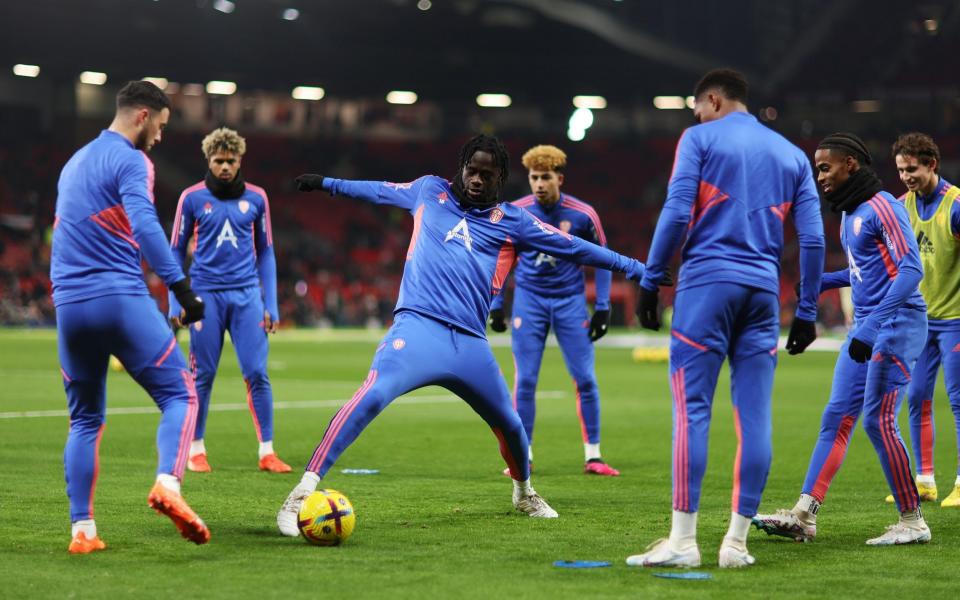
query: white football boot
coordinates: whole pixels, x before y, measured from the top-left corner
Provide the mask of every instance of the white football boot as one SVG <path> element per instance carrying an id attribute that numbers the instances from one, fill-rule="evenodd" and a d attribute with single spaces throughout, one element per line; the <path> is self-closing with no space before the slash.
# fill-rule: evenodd
<path id="1" fill-rule="evenodd" d="M 753 565 L 756 561 L 754 557 L 748 553 L 745 543 L 738 542 L 726 537 L 725 536 L 719 551 L 719 568 L 739 568 Z"/>
<path id="2" fill-rule="evenodd" d="M 694 543 L 684 548 L 678 549 L 672 547 L 668 538 L 662 538 L 650 544 L 644 553 L 630 556 L 626 560 L 627 565 L 645 567 L 669 567 L 694 568 L 701 566 L 701 557 L 698 545 Z"/>
<path id="3" fill-rule="evenodd" d="M 932 537 L 930 529 L 922 518 L 912 521 L 907 521 L 901 518 L 899 522 L 894 525 L 888 526 L 885 533 L 875 538 L 870 539 L 866 541 L 866 545 L 876 546 L 897 545 L 919 543 L 926 543 L 930 541 Z"/>
<path id="4" fill-rule="evenodd" d="M 283 503 L 277 514 L 277 525 L 280 531 L 284 536 L 295 537 L 300 535 L 298 524 L 298 519 L 299 511 L 305 499 L 312 494 L 314 490 L 298 485 L 292 490 Z"/>
<path id="5" fill-rule="evenodd" d="M 515 508 L 519 511 L 536 518 L 558 518 L 558 513 L 550 507 L 548 503 L 531 488 L 524 492 L 516 488 L 513 491 L 512 501 Z"/>

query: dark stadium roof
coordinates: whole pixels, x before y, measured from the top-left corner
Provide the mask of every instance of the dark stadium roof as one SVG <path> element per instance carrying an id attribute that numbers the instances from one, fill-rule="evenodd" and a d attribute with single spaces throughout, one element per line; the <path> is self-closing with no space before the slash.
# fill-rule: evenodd
<path id="1" fill-rule="evenodd" d="M 960 3 L 954 1 L 786 0 L 675 1 L 625 0 L 432 0 L 430 10 L 419 10 L 417 0 L 233 0 L 229 15 L 214 8 L 226 0 L 4 0 L 0 9 L 0 64 L 28 63 L 41 65 L 44 75 L 73 79 L 81 70 L 107 71 L 112 81 L 153 75 L 180 82 L 236 81 L 241 89 L 287 89 L 300 84 L 322 85 L 337 95 L 381 94 L 390 89 L 410 89 L 426 98 L 471 100 L 480 92 L 505 92 L 525 100 L 596 92 L 616 101 L 629 101 L 659 94 L 686 94 L 705 69 L 726 64 L 746 71 L 759 95 L 775 97 L 789 91 L 830 89 L 846 93 L 901 85 L 947 85 L 960 70 L 954 40 L 960 39 Z M 290 7 L 300 11 L 296 21 L 282 20 L 281 13 Z"/>

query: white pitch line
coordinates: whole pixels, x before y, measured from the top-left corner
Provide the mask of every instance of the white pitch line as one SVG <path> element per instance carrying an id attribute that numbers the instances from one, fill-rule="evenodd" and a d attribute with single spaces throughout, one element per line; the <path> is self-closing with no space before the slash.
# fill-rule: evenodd
<path id="1" fill-rule="evenodd" d="M 274 410 L 340 407 L 351 399 L 347 398 L 334 400 L 288 401 L 274 402 Z M 451 394 L 427 395 L 408 397 L 402 397 L 396 400 L 392 404 L 412 405 L 423 404 L 439 404 L 463 402 L 459 397 Z M 0 412 L 0 419 L 34 418 L 51 417 L 69 417 L 69 412 L 65 410 L 44 410 L 42 411 L 26 411 Z M 135 407 L 118 407 L 107 410 L 107 416 L 147 414 L 158 414 L 157 406 L 137 406 Z M 209 410 L 217 412 L 238 411 L 247 411 L 250 407 L 245 403 L 217 403 L 210 405 Z M 565 392 L 557 391 L 543 391 L 536 395 L 541 398 L 560 398 L 566 396 Z"/>

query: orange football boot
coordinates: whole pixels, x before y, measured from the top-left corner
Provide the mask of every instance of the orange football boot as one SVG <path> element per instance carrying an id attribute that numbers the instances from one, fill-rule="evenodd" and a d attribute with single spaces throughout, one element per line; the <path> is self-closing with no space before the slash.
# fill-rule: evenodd
<path id="1" fill-rule="evenodd" d="M 167 488 L 158 482 L 153 487 L 148 497 L 148 505 L 160 514 L 165 515 L 170 518 L 183 537 L 197 544 L 204 544 L 210 540 L 210 531 L 202 520 L 189 506 L 181 495 Z"/>
<path id="2" fill-rule="evenodd" d="M 291 467 L 280 459 L 275 453 L 270 453 L 259 459 L 259 470 L 277 473 L 287 473 L 292 471 Z"/>
<path id="3" fill-rule="evenodd" d="M 72 554 L 86 554 L 105 549 L 106 545 L 97 535 L 90 540 L 83 531 L 79 531 L 72 540 L 68 548 L 68 552 Z"/>
<path id="4" fill-rule="evenodd" d="M 187 469 L 193 472 L 211 472 L 212 470 L 207 460 L 207 457 L 205 453 L 201 453 L 188 458 Z"/>

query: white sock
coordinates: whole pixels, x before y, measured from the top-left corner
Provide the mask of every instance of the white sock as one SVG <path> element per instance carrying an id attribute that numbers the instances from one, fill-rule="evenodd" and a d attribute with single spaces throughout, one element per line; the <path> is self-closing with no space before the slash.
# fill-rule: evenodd
<path id="1" fill-rule="evenodd" d="M 270 454 L 274 454 L 273 444 L 272 441 L 268 441 L 260 442 L 258 451 L 260 460 L 261 459 Z"/>
<path id="2" fill-rule="evenodd" d="M 921 510 L 919 508 L 911 510 L 902 512 L 899 519 L 903 522 L 912 523 L 918 523 L 923 521 Z"/>
<path id="3" fill-rule="evenodd" d="M 915 480 L 917 484 L 921 484 L 932 487 L 936 486 L 935 480 L 935 476 L 933 474 L 927 475 L 921 474 L 917 474 Z"/>
<path id="4" fill-rule="evenodd" d="M 95 522 L 93 519 L 88 519 L 84 520 L 80 520 L 72 523 L 72 528 L 71 537 L 76 537 L 79 532 L 83 532 L 86 538 L 91 540 L 96 537 L 97 533 Z"/>
<path id="5" fill-rule="evenodd" d="M 206 454 L 205 446 L 203 439 L 198 439 L 191 442 L 189 453 L 189 457 L 191 458 L 200 454 Z"/>
<path id="6" fill-rule="evenodd" d="M 531 464 L 533 461 L 533 454 L 532 445 L 528 445 L 528 460 Z"/>
<path id="7" fill-rule="evenodd" d="M 751 518 L 745 517 L 737 513 L 731 513 L 731 518 L 729 528 L 724 540 L 725 542 L 729 540 L 739 547 L 745 548 L 747 536 L 752 520 Z"/>
<path id="8" fill-rule="evenodd" d="M 311 471 L 305 471 L 297 487 L 308 489 L 312 492 L 315 491 L 320 481 L 319 475 Z"/>
<path id="9" fill-rule="evenodd" d="M 821 503 L 812 496 L 808 494 L 801 494 L 794 508 L 794 512 L 801 512 L 805 513 L 815 521 L 821 505 Z"/>
<path id="10" fill-rule="evenodd" d="M 601 459 L 600 448 L 600 443 L 595 444 L 585 443 L 584 446 L 585 458 L 585 462 L 594 459 Z"/>
<path id="11" fill-rule="evenodd" d="M 671 547 L 678 550 L 685 548 L 691 545 L 696 545 L 697 524 L 698 512 L 685 512 L 674 510 L 672 514 L 672 525 L 669 537 L 669 542 Z"/>
<path id="12" fill-rule="evenodd" d="M 178 494 L 181 494 L 181 481 L 171 474 L 157 474 L 156 482 L 161 484 L 166 488 Z"/>
<path id="13" fill-rule="evenodd" d="M 955 486 L 960 486 L 960 475 L 958 475 L 955 481 Z"/>
<path id="14" fill-rule="evenodd" d="M 530 478 L 526 480 L 521 482 L 522 481 L 513 480 L 514 490 L 521 495 L 529 495 L 535 492 L 530 482 Z"/>

